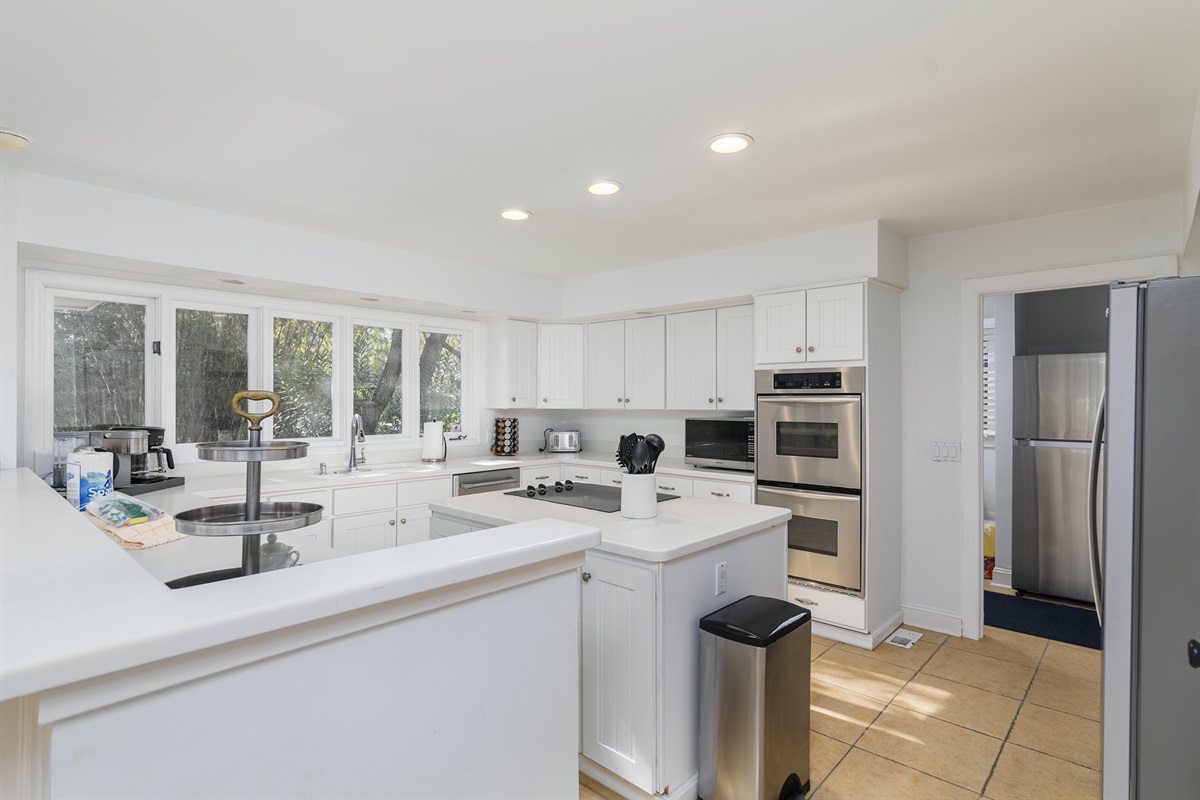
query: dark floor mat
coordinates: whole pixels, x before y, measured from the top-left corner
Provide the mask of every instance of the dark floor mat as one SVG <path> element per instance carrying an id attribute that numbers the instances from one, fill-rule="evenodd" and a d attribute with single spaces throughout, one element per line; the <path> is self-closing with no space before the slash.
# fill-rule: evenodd
<path id="1" fill-rule="evenodd" d="M 1043 601 L 991 592 L 984 592 L 984 621 L 986 625 L 1099 650 L 1102 643 L 1101 630 L 1094 611 Z"/>

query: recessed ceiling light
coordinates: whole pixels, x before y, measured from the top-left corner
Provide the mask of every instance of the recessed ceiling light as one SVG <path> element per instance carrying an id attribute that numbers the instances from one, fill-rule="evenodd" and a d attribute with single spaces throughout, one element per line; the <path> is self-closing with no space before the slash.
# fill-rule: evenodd
<path id="1" fill-rule="evenodd" d="M 500 216 L 506 220 L 515 221 L 523 221 L 528 219 L 532 216 L 531 212 L 525 210 L 512 208 L 514 209 L 507 209 L 500 212 Z"/>
<path id="2" fill-rule="evenodd" d="M 370 302 L 379 302 L 379 298 L 369 297 L 360 297 L 359 299 L 363 301 Z"/>
<path id="3" fill-rule="evenodd" d="M 587 187 L 589 192 L 595 195 L 611 195 L 620 191 L 623 187 L 621 183 L 611 180 L 601 180 L 592 183 Z"/>
<path id="4" fill-rule="evenodd" d="M 0 148 L 8 150 L 12 150 L 16 151 L 24 149 L 29 143 L 28 137 L 18 132 L 6 129 L 0 129 Z"/>
<path id="5" fill-rule="evenodd" d="M 465 310 L 461 310 L 461 313 L 468 314 L 477 314 L 478 312 L 474 310 L 466 309 Z"/>
<path id="6" fill-rule="evenodd" d="M 748 135 L 740 133 L 725 133 L 712 138 L 708 141 L 708 146 L 713 152 L 721 154 L 730 154 L 739 152 L 746 149 L 753 143 L 753 139 Z"/>
<path id="7" fill-rule="evenodd" d="M 223 278 L 218 280 L 223 283 L 237 285 L 245 285 L 244 281 L 236 279 L 231 279 Z"/>

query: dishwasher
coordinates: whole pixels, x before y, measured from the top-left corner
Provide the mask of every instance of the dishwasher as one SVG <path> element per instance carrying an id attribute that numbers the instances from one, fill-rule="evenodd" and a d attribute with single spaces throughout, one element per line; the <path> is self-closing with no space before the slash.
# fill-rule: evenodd
<path id="1" fill-rule="evenodd" d="M 512 490 L 521 488 L 520 468 L 515 467 L 503 469 L 491 470 L 455 475 L 453 479 L 453 496 L 462 496 L 488 492 Z"/>

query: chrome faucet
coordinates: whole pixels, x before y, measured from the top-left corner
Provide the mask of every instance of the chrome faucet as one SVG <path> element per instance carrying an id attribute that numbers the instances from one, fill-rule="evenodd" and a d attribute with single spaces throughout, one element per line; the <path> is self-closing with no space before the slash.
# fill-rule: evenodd
<path id="1" fill-rule="evenodd" d="M 353 472 L 358 470 L 358 465 L 365 462 L 365 455 L 360 457 L 357 452 L 356 443 L 365 443 L 365 436 L 363 430 L 363 425 L 361 415 L 356 413 L 352 417 L 350 438 L 351 444 L 348 471 Z"/>

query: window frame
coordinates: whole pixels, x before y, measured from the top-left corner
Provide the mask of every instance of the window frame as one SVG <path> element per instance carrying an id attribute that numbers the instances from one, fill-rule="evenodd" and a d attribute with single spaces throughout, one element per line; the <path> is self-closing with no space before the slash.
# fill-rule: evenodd
<path id="1" fill-rule="evenodd" d="M 195 443 L 177 443 L 175 426 L 176 336 L 176 310 L 182 308 L 250 315 L 247 337 L 249 383 L 273 386 L 273 328 L 275 317 L 331 322 L 333 326 L 332 436 L 308 439 L 310 456 L 340 456 L 349 451 L 349 423 L 353 405 L 353 324 L 403 329 L 405 370 L 402 380 L 404 395 L 403 434 L 374 434 L 366 440 L 388 450 L 419 448 L 419 340 L 421 330 L 462 335 L 462 416 L 466 438 L 450 443 L 453 448 L 481 443 L 482 391 L 479 358 L 481 324 L 476 321 L 434 317 L 400 311 L 391 312 L 233 290 L 223 290 L 97 274 L 60 271 L 48 265 L 25 264 L 27 309 L 25 328 L 27 356 L 24 368 L 26 463 L 31 465 L 33 451 L 51 449 L 53 441 L 53 369 L 44 366 L 53 363 L 53 299 L 58 296 L 147 304 L 146 373 L 146 423 L 166 428 L 165 445 L 173 449 L 177 463 L 197 463 Z M 264 438 L 272 438 L 273 426 L 270 419 L 264 421 Z M 154 358 L 152 342 L 162 342 L 162 355 Z"/>

